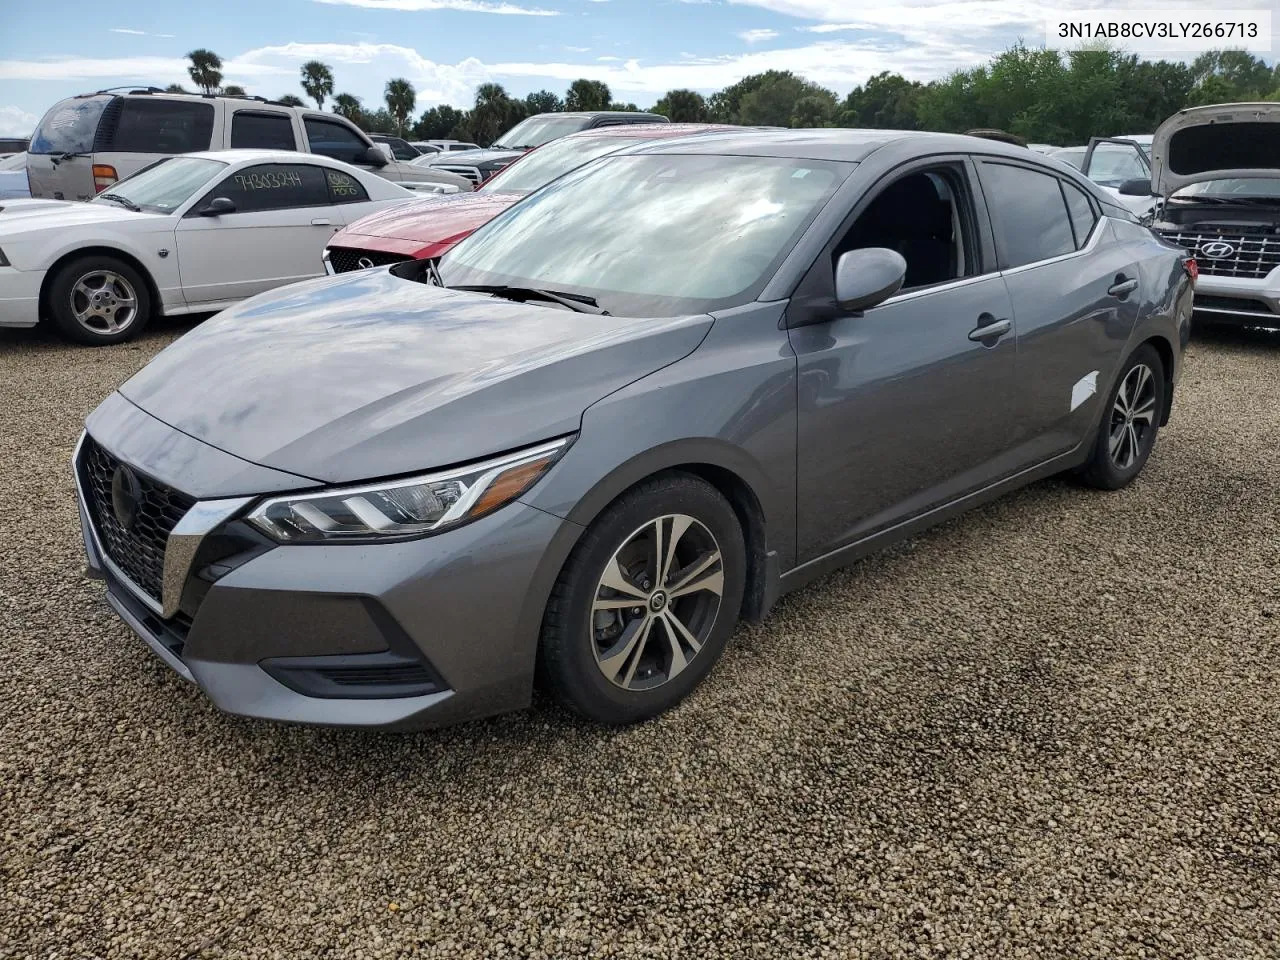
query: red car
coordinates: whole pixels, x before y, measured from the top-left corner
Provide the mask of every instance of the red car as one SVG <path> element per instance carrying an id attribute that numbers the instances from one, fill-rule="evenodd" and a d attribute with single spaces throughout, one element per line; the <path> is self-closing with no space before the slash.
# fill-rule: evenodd
<path id="1" fill-rule="evenodd" d="M 326 272 L 338 273 L 414 259 L 434 259 L 529 193 L 597 157 L 616 151 L 636 141 L 675 138 L 734 127 L 711 124 L 639 124 L 596 128 L 560 138 L 531 151 L 493 176 L 474 192 L 405 204 L 362 218 L 335 234 L 323 254 Z"/>

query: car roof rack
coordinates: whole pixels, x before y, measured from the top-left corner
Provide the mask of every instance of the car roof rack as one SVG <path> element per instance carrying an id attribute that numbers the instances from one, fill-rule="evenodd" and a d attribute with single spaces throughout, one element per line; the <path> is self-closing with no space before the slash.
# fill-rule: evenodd
<path id="1" fill-rule="evenodd" d="M 106 94 L 110 94 L 122 91 L 131 94 L 141 94 L 164 93 L 164 89 L 153 86 L 142 87 L 135 85 L 124 85 L 114 87 L 101 89 L 91 94 L 83 94 L 80 96 L 93 96 Z"/>

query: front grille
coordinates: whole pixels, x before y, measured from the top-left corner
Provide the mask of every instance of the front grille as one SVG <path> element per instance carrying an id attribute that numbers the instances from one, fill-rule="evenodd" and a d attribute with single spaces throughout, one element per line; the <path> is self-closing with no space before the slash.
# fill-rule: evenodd
<path id="1" fill-rule="evenodd" d="M 1163 237 L 1195 253 L 1199 272 L 1206 275 L 1257 279 L 1265 277 L 1280 264 L 1280 237 L 1264 234 L 1265 226 L 1255 230 L 1239 224 L 1228 228 L 1193 231 L 1161 231 Z M 1233 249 L 1227 256 L 1211 258 L 1201 251 L 1202 246 L 1217 242 L 1228 244 Z"/>
<path id="2" fill-rule="evenodd" d="M 118 520 L 113 502 L 113 480 L 121 462 L 86 434 L 78 466 L 81 483 L 90 518 L 107 556 L 131 581 L 157 603 L 161 602 L 164 557 L 168 536 L 180 519 L 195 504 L 196 500 L 135 471 L 141 492 L 133 521 L 127 529 Z"/>
<path id="3" fill-rule="evenodd" d="M 347 272 L 372 267 L 388 265 L 411 260 L 410 256 L 380 251 L 338 247 L 329 247 L 329 261 L 335 273 Z M 360 263 L 365 259 L 368 263 Z"/>
<path id="4" fill-rule="evenodd" d="M 294 691 L 309 697 L 351 699 L 386 699 L 429 695 L 449 689 L 430 664 L 421 659 L 420 651 L 409 656 L 389 651 L 367 654 L 271 658 L 260 661 L 260 666 L 271 676 Z"/>
<path id="5" fill-rule="evenodd" d="M 431 169 L 443 171 L 464 177 L 469 180 L 474 184 L 480 184 L 485 178 L 479 168 L 473 165 L 457 164 L 440 164 L 434 163 L 430 165 Z"/>

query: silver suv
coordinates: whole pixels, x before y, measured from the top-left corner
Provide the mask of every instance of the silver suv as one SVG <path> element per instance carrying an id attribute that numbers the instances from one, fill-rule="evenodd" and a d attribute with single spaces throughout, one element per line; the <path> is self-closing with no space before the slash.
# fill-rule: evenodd
<path id="1" fill-rule="evenodd" d="M 396 161 L 375 145 L 360 129 L 343 117 L 315 110 L 291 107 L 256 97 L 223 97 L 164 93 L 156 88 L 105 91 L 62 99 L 45 114 L 31 139 L 28 172 L 32 197 L 52 199 L 88 200 L 117 181 L 125 178 L 162 157 L 198 151 L 238 148 L 285 149 L 319 154 L 361 166 L 409 189 L 443 192 L 471 191 L 471 181 L 448 172 Z"/>

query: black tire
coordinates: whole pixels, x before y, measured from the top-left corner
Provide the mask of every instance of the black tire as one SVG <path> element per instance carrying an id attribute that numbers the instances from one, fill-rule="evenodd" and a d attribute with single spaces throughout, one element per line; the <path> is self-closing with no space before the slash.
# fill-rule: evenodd
<path id="1" fill-rule="evenodd" d="M 572 552 L 553 589 L 543 621 L 539 663 L 542 684 L 562 703 L 588 718 L 611 726 L 649 720 L 680 702 L 705 677 L 719 657 L 740 616 L 746 577 L 746 553 L 741 526 L 730 504 L 714 487 L 694 475 L 671 471 L 648 480 L 619 497 L 590 526 Z M 666 585 L 653 575 L 653 540 L 662 535 L 663 554 L 675 539 Z M 607 567 L 618 567 L 625 585 L 643 595 L 631 606 L 631 596 L 601 583 Z M 683 580 L 712 584 L 712 588 L 666 597 L 664 586 L 680 587 Z M 722 580 L 718 602 L 713 603 L 716 564 L 712 561 L 702 574 L 690 575 L 716 553 Z M 696 648 L 680 639 L 676 629 L 667 630 L 673 618 L 700 642 Z M 594 610 L 596 602 L 628 605 L 626 610 Z M 627 637 L 637 635 L 632 654 L 625 655 Z M 617 666 L 613 680 L 607 674 L 613 664 Z M 650 624 L 646 640 L 643 633 L 644 623 Z M 661 517 L 662 534 L 654 532 Z"/>
<path id="2" fill-rule="evenodd" d="M 109 345 L 129 340 L 140 334 L 151 318 L 152 307 L 148 285 L 134 268 L 116 257 L 90 254 L 73 260 L 59 268 L 48 288 L 47 312 L 61 333 L 69 339 L 92 346 Z M 103 310 L 127 301 L 120 295 L 126 291 L 132 293 L 135 306 L 126 322 L 118 306 L 112 316 L 119 319 L 119 329 L 111 329 L 112 322 L 103 317 L 94 317 L 83 323 L 76 315 L 76 307 L 84 307 L 88 302 L 82 293 L 76 291 L 81 281 L 92 284 L 113 276 L 121 282 L 105 283 L 97 289 L 115 300 L 105 300 Z"/>
<path id="3" fill-rule="evenodd" d="M 1143 469 L 1155 444 L 1166 399 L 1167 384 L 1163 362 L 1158 352 L 1150 344 L 1144 344 L 1135 351 L 1126 362 L 1107 399 L 1090 456 L 1078 474 L 1083 483 L 1099 489 L 1117 490 L 1131 482 Z M 1126 417 L 1123 404 L 1117 405 L 1122 392 L 1137 391 L 1132 410 L 1145 412 L 1150 408 L 1150 421 Z M 1150 375 L 1149 381 L 1143 380 L 1138 368 L 1145 368 Z M 1127 424 L 1132 424 L 1133 433 L 1127 433 Z M 1114 444 L 1119 434 L 1120 440 L 1118 449 Z"/>

